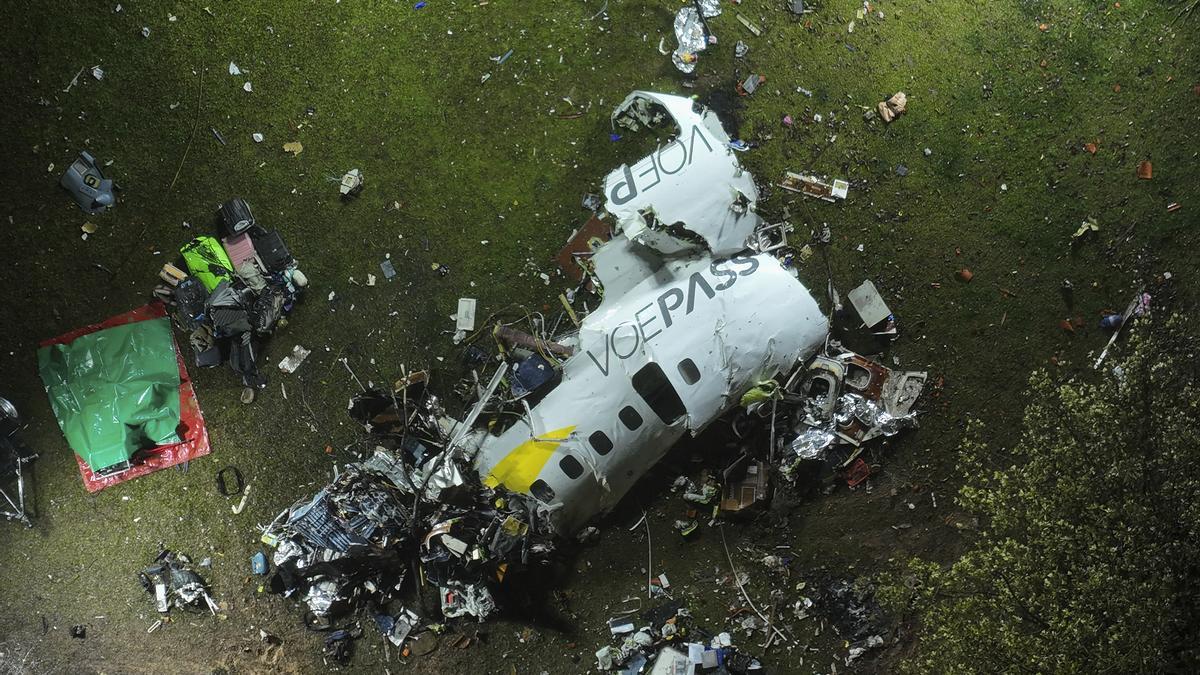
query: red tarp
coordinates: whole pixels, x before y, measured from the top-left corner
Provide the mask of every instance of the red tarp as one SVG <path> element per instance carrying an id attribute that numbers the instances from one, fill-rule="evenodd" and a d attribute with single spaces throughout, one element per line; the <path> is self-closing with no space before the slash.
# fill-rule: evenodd
<path id="1" fill-rule="evenodd" d="M 87 491 L 92 492 L 209 454 L 211 450 L 207 429 L 180 351 L 176 342 L 175 349 L 180 377 L 180 425 L 176 432 L 183 441 L 176 444 L 161 446 L 142 451 L 135 455 L 130 469 L 107 476 L 98 476 L 91 470 L 83 459 L 75 455 Z M 107 319 L 99 323 L 79 328 L 41 343 L 40 347 L 71 342 L 77 338 L 108 328 L 166 316 L 166 307 L 161 303 L 155 302 Z"/>

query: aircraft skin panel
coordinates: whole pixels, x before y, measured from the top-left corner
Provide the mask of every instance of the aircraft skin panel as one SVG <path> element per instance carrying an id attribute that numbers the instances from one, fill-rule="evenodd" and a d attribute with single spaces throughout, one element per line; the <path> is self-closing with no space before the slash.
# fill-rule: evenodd
<path id="1" fill-rule="evenodd" d="M 575 426 L 567 426 L 528 440 L 516 447 L 494 466 L 483 482 L 488 487 L 495 487 L 501 485 L 512 491 L 528 493 L 531 485 L 542 472 L 546 464 L 555 453 L 558 445 L 571 434 Z"/>
<path id="2" fill-rule="evenodd" d="M 705 249 L 713 255 L 728 255 L 745 249 L 748 238 L 763 222 L 754 210 L 759 195 L 752 175 L 741 167 L 717 116 L 710 110 L 697 108 L 691 98 L 636 90 L 612 113 L 614 122 L 629 110 L 646 101 L 657 103 L 671 116 L 677 127 L 675 138 L 631 165 L 624 164 L 607 175 L 604 184 L 607 210 L 616 218 L 618 227 L 630 238 L 669 255 Z M 690 236 L 679 238 L 667 231 L 654 227 L 677 227 L 687 231 Z M 647 227 L 644 217 L 645 212 L 652 212 L 659 225 Z M 711 186 L 699 191 L 695 186 Z"/>

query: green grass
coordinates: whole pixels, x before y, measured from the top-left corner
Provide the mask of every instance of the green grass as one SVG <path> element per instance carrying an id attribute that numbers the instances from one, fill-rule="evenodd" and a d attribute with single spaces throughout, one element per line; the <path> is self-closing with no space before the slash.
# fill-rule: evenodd
<path id="1" fill-rule="evenodd" d="M 259 626 L 284 636 L 288 669 L 318 669 L 317 644 L 284 601 L 258 595 L 247 569 L 259 525 L 318 485 L 362 443 L 343 411 L 356 386 L 336 359 L 343 355 L 362 380 L 391 381 L 402 367 L 434 367 L 443 388 L 457 377 L 449 316 L 459 295 L 477 297 L 484 315 L 513 302 L 550 307 L 563 284 L 549 260 L 583 216 L 578 203 L 617 164 L 638 158 L 638 139 L 609 142 L 608 113 L 631 89 L 709 95 L 756 71 L 768 81 L 741 109 L 741 135 L 762 145 L 741 158 L 762 184 L 774 183 L 785 169 L 825 172 L 855 184 L 845 204 L 803 201 L 776 190 L 759 207 L 771 219 L 788 207 L 800 237 L 825 221 L 834 229 L 833 276 L 842 293 L 868 277 L 877 281 L 902 323 L 895 353 L 905 367 L 928 368 L 946 381 L 917 431 L 882 454 L 885 471 L 873 493 L 839 493 L 804 504 L 781 530 L 762 524 L 737 531 L 730 543 L 792 544 L 801 575 L 868 573 L 909 554 L 952 556 L 956 444 L 966 415 L 983 416 L 1000 441 L 1011 437 L 1028 371 L 1057 355 L 1079 373 L 1104 338 L 1095 327 L 1101 309 L 1124 307 L 1138 272 L 1173 272 L 1186 307 L 1194 301 L 1200 97 L 1193 92 L 1199 59 L 1194 21 L 1175 22 L 1163 3 L 889 1 L 878 3 L 886 18 L 853 21 L 858 2 L 829 0 L 801 22 L 766 0 L 747 0 L 711 22 L 721 42 L 700 61 L 695 89 L 688 89 L 656 46 L 679 3 L 609 0 L 609 19 L 590 20 L 600 2 L 431 1 L 420 11 L 407 2 L 208 2 L 128 2 L 122 13 L 57 1 L 4 6 L 4 175 L 0 323 L 0 387 L 32 420 L 25 437 L 43 453 L 35 468 L 36 530 L 0 526 L 0 642 L 28 646 L 45 669 L 106 672 L 272 670 L 253 656 Z M 185 474 L 167 470 L 92 496 L 85 493 L 36 377 L 33 353 L 39 340 L 138 305 L 178 246 L 209 227 L 217 204 L 235 194 L 248 198 L 261 222 L 280 229 L 313 283 L 313 291 L 271 345 L 268 369 L 297 342 L 315 350 L 296 376 L 276 374 L 258 404 L 241 407 L 236 379 L 226 368 L 194 373 L 215 449 Z M 471 663 L 489 672 L 578 672 L 604 640 L 608 606 L 641 588 L 644 540 L 611 526 L 601 546 L 584 551 L 566 589 L 579 616 L 574 633 L 542 625 L 522 644 L 520 622 L 490 624 L 487 645 L 412 661 L 417 672 L 442 672 Z M 216 562 L 208 575 L 229 617 L 178 622 L 147 637 L 155 612 L 133 577 L 161 543 Z M 710 590 L 726 567 L 716 531 L 685 547 L 667 529 L 682 507 L 665 495 L 650 501 L 657 559 L 715 628 L 735 594 Z M 124 189 L 114 211 L 89 219 L 57 186 L 57 177 L 81 148 L 92 151 Z M 823 671 L 845 651 L 829 630 L 814 638 L 811 624 L 801 631 L 818 652 L 764 655 L 784 672 Z M 217 468 L 240 465 L 254 486 L 246 512 L 235 517 L 212 483 Z M 899 90 L 909 93 L 909 112 L 890 125 L 864 122 L 861 110 Z M 330 179 L 353 167 L 363 169 L 368 183 L 360 199 L 342 204 Z M 1072 338 L 1057 327 L 1069 315 L 1058 290 L 1069 277 L 1086 327 Z M 400 276 L 373 288 L 354 286 L 391 253 Z M 377 673 L 382 657 L 370 628 L 354 664 Z M 1090 215 L 1102 225 L 1098 238 L 1071 248 L 1071 232 Z M 95 63 L 107 74 L 61 92 L 78 69 Z M 775 583 L 743 555 L 760 598 Z M 766 29 L 755 39 L 735 21 L 739 11 Z M 1134 167 L 1142 158 L 1154 161 L 1154 180 L 1138 181 Z M 72 641 L 65 630 L 74 623 L 91 624 L 87 641 Z M 801 272 L 814 290 L 826 283 L 821 265 Z M 753 47 L 746 61 L 731 58 L 738 38 Z M 78 237 L 87 219 L 101 227 L 87 242 Z M 280 146 L 298 139 L 305 151 L 292 158 Z M 977 275 L 968 285 L 953 278 L 964 265 Z M 511 48 L 514 55 L 502 66 L 489 60 Z M 779 123 L 785 113 L 798 119 L 790 132 Z M 556 275 L 547 288 L 536 271 Z M 245 75 L 226 74 L 232 59 Z"/>

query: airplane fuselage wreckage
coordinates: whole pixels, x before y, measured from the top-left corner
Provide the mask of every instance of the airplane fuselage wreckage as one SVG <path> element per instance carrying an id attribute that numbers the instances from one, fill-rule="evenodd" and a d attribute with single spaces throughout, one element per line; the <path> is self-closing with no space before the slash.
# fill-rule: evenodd
<path id="1" fill-rule="evenodd" d="M 613 112 L 613 123 L 634 132 L 674 123 L 674 137 L 642 160 L 613 170 L 603 182 L 609 225 L 583 249 L 581 288 L 591 285 L 603 300 L 562 334 L 553 335 L 527 316 L 534 335 L 500 324 L 493 331 L 506 358 L 481 358 L 472 387 L 475 402 L 463 420 L 451 421 L 426 386 L 425 372 L 406 375 L 393 391 L 370 391 L 352 400 L 350 413 L 376 437 L 378 447 L 370 459 L 343 467 L 329 486 L 285 511 L 265 529 L 263 540 L 275 547 L 272 589 L 305 602 L 311 621 L 329 621 L 369 598 L 384 604 L 398 593 L 417 558 L 420 579 L 440 588 L 444 615 L 486 617 L 496 606 L 489 589 L 512 571 L 537 565 L 600 514 L 610 511 L 676 442 L 743 406 L 771 432 L 756 449 L 747 449 L 740 474 L 725 474 L 724 495 L 745 472 L 762 482 L 772 467 L 787 481 L 798 465 L 839 447 L 852 459 L 862 441 L 915 425 L 914 403 L 924 383 L 925 373 L 896 373 L 857 355 L 830 350 L 830 321 L 787 262 L 786 228 L 766 224 L 756 211 L 759 194 L 752 176 L 741 167 L 716 114 L 686 97 L 637 91 Z M 399 646 L 417 619 L 401 612 L 387 634 Z"/>

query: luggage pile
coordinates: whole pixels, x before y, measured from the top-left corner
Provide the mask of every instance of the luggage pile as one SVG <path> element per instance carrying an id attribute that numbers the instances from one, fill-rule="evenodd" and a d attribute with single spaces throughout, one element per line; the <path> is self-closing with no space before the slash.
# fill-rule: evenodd
<path id="1" fill-rule="evenodd" d="M 165 264 L 160 274 L 164 284 L 155 288 L 155 295 L 173 307 L 176 320 L 189 334 L 189 341 L 198 366 L 213 367 L 226 362 L 239 374 L 248 392 L 243 398 L 252 400 L 254 390 L 266 387 L 267 379 L 258 366 L 260 348 L 298 301 L 308 283 L 279 233 L 258 225 L 245 199 L 234 198 L 221 205 L 218 211 L 219 238 L 203 234 L 180 248 L 180 264 Z"/>

